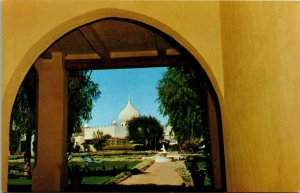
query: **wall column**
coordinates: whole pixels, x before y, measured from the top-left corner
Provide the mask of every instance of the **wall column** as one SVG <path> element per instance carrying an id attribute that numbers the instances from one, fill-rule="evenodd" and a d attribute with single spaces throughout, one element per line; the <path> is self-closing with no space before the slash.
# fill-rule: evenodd
<path id="1" fill-rule="evenodd" d="M 222 155 L 223 157 L 222 150 L 220 149 L 221 135 L 220 137 L 218 118 L 216 106 L 213 98 L 210 92 L 208 92 L 208 118 L 209 130 L 211 146 L 211 152 L 212 166 L 213 186 L 215 190 L 220 190 L 224 191 L 225 185 L 223 177 L 222 172 L 222 165 L 223 167 L 222 160 Z"/>
<path id="2" fill-rule="evenodd" d="M 52 53 L 52 60 L 40 59 L 34 64 L 38 75 L 38 81 L 37 128 L 37 164 L 33 171 L 32 182 L 32 191 L 37 192 L 41 191 L 46 192 L 57 192 L 65 190 L 68 184 L 67 171 L 67 160 L 66 156 L 67 138 L 67 75 L 64 68 L 64 64 L 63 55 L 60 53 Z"/>
<path id="3" fill-rule="evenodd" d="M 226 164 L 226 173 L 227 191 L 232 192 L 300 192 L 300 121 L 299 117 L 300 113 L 300 56 L 299 52 L 300 48 L 300 2 L 283 2 L 257 1 L 253 2 L 221 1 L 220 6 L 222 33 L 222 43 L 225 95 L 222 112 L 224 145 Z"/>

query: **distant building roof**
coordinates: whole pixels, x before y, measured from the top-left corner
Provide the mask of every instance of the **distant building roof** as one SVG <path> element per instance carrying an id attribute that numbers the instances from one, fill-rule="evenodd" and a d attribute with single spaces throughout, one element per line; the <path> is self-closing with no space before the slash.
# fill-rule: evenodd
<path id="1" fill-rule="evenodd" d="M 126 122 L 132 119 L 133 118 L 139 117 L 140 115 L 140 113 L 132 106 L 130 98 L 129 99 L 127 105 L 124 109 L 120 112 L 119 117 L 120 122 Z"/>

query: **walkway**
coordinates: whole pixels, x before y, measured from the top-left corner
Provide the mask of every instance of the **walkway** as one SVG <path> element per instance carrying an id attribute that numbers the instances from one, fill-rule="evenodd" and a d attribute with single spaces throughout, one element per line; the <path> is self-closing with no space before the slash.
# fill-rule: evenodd
<path id="1" fill-rule="evenodd" d="M 181 186 L 183 182 L 182 179 L 176 171 L 175 172 L 176 166 L 176 162 L 156 162 L 153 164 L 146 170 L 141 174 L 131 176 L 125 180 L 119 183 L 119 185 L 145 185 L 149 184 L 162 185 L 177 186 Z"/>

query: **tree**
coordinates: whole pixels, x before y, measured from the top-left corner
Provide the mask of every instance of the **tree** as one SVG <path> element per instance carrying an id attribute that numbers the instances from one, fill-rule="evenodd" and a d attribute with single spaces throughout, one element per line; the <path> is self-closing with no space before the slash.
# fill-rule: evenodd
<path id="1" fill-rule="evenodd" d="M 92 118 L 91 113 L 93 106 L 93 102 L 99 98 L 101 93 L 99 89 L 99 85 L 91 80 L 90 76 L 91 76 L 92 71 L 69 71 L 68 92 L 68 136 L 71 136 L 72 133 L 80 130 L 84 122 L 88 121 Z"/>
<path id="2" fill-rule="evenodd" d="M 99 85 L 91 80 L 92 71 L 69 71 L 68 88 L 68 130 L 67 134 L 68 138 L 68 152 L 72 152 L 73 145 L 71 141 L 71 137 L 72 133 L 80 131 L 81 128 L 84 122 L 88 121 L 92 118 L 91 113 L 93 106 L 93 101 L 95 101 L 99 98 L 101 93 L 99 89 Z"/>
<path id="3" fill-rule="evenodd" d="M 128 138 L 129 140 L 133 140 L 135 143 L 142 144 L 147 148 L 150 149 L 156 149 L 157 145 L 164 139 L 164 133 L 163 128 L 159 121 L 154 117 L 150 116 L 142 116 L 140 117 L 134 118 L 129 121 L 128 122 Z"/>
<path id="4" fill-rule="evenodd" d="M 31 68 L 22 83 L 17 94 L 13 107 L 11 116 L 10 131 L 10 151 L 12 154 L 16 153 L 19 144 L 23 135 L 27 136 L 26 137 L 25 146 L 25 153 L 24 158 L 25 164 L 29 167 L 29 171 L 31 166 L 30 162 L 31 158 L 31 137 L 35 129 L 36 105 L 36 76 L 35 72 L 33 68 Z"/>
<path id="5" fill-rule="evenodd" d="M 103 132 L 98 130 L 99 131 L 94 132 L 93 135 L 93 145 L 97 150 L 101 150 L 106 143 L 109 138 L 110 140 L 111 136 L 109 134 L 105 134 L 104 136 Z"/>
<path id="6" fill-rule="evenodd" d="M 158 94 L 159 110 L 164 116 L 168 116 L 168 123 L 173 126 L 173 130 L 180 146 L 184 145 L 188 150 L 193 152 L 197 151 L 200 146 L 204 145 L 204 155 L 206 155 L 207 174 L 211 177 L 211 170 L 210 143 L 207 119 L 207 102 L 206 98 L 208 89 L 209 81 L 203 69 L 197 63 L 193 63 L 189 66 L 175 67 L 170 67 L 163 76 L 163 78 L 159 81 L 157 89 L 158 89 Z M 201 144 L 199 139 L 203 139 Z"/>
<path id="7" fill-rule="evenodd" d="M 203 142 L 201 139 L 196 137 L 197 138 L 193 138 L 189 140 L 187 140 L 183 143 L 182 148 L 185 151 L 189 153 L 198 153 L 202 150 L 201 149 Z"/>
<path id="8" fill-rule="evenodd" d="M 160 112 L 165 116 L 168 116 L 168 122 L 173 128 L 174 132 L 179 144 L 183 144 L 187 140 L 198 137 L 198 138 L 203 137 L 207 133 L 206 116 L 206 103 L 207 81 L 205 72 L 201 68 L 193 67 L 186 67 L 171 67 L 167 70 L 158 84 L 158 102 L 160 103 L 159 108 Z"/>
<path id="9" fill-rule="evenodd" d="M 27 74 L 22 83 L 17 94 L 12 111 L 11 117 L 10 142 L 10 149 L 11 153 L 16 153 L 17 144 L 19 144 L 22 135 L 26 134 L 26 143 L 25 158 L 26 162 L 30 165 L 31 149 L 31 136 L 35 129 L 36 115 L 36 85 L 37 79 L 35 73 L 34 67 L 32 67 Z M 98 84 L 94 82 L 90 78 L 92 71 L 75 71 L 69 73 L 70 77 L 68 83 L 68 137 L 69 141 L 72 133 L 79 130 L 84 121 L 87 121 L 91 119 L 91 112 L 93 105 L 93 100 L 99 99 L 100 93 Z"/>

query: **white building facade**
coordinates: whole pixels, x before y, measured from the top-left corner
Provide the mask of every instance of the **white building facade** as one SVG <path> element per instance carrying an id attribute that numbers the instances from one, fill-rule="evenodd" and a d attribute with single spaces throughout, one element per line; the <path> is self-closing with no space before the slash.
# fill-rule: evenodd
<path id="1" fill-rule="evenodd" d="M 108 134 L 112 137 L 109 141 L 109 145 L 124 145 L 130 143 L 127 139 L 128 130 L 127 129 L 127 122 L 132 119 L 140 116 L 140 113 L 132 106 L 130 98 L 129 97 L 127 105 L 119 114 L 119 120 L 120 124 L 118 125 L 116 120 L 113 121 L 111 125 L 106 126 L 90 127 L 86 124 L 82 129 L 82 133 L 75 137 L 74 146 L 77 142 L 80 145 L 85 142 L 93 140 L 94 136 L 94 134 L 98 131 L 103 132 L 104 135 Z"/>

